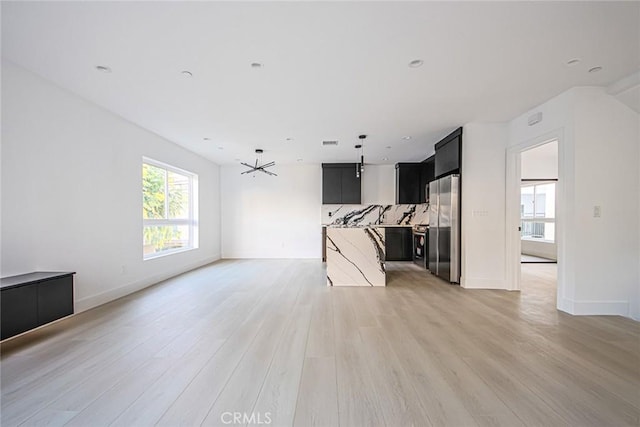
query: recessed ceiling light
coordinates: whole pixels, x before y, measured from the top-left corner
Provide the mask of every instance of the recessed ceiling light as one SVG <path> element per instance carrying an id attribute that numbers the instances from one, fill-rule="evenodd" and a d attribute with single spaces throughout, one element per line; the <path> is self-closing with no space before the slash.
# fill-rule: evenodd
<path id="1" fill-rule="evenodd" d="M 389 146 L 384 147 L 387 149 L 391 149 L 393 147 Z"/>
<path id="2" fill-rule="evenodd" d="M 405 140 L 409 140 L 413 137 L 409 136 L 403 136 L 402 139 Z"/>
<path id="3" fill-rule="evenodd" d="M 204 136 L 203 141 L 210 141 L 210 138 L 206 137 L 205 138 Z"/>
<path id="4" fill-rule="evenodd" d="M 255 62 L 253 63 L 251 63 L 251 67 L 254 68 L 262 68 L 263 66 L 263 64 Z"/>
<path id="5" fill-rule="evenodd" d="M 181 75 L 184 77 L 192 77 L 193 75 L 190 71 L 186 70 L 182 70 L 184 71 L 181 71 Z"/>
<path id="6" fill-rule="evenodd" d="M 581 59 L 575 58 L 570 60 L 567 63 L 567 65 L 574 65 L 579 63 Z"/>
<path id="7" fill-rule="evenodd" d="M 291 141 L 294 139 L 290 137 L 288 137 L 287 136 L 286 141 Z"/>
<path id="8" fill-rule="evenodd" d="M 414 59 L 416 60 L 412 60 L 409 64 L 409 67 L 413 68 L 417 68 L 423 65 L 423 60 L 419 59 Z"/>
<path id="9" fill-rule="evenodd" d="M 217 147 L 219 150 L 223 150 L 225 148 L 223 146 L 219 146 Z"/>
<path id="10" fill-rule="evenodd" d="M 589 73 L 595 73 L 600 71 L 604 68 L 600 66 L 595 66 L 597 67 L 593 67 L 588 70 Z"/>
<path id="11" fill-rule="evenodd" d="M 234 161 L 240 161 L 240 159 L 239 158 L 235 158 Z"/>
<path id="12" fill-rule="evenodd" d="M 297 159 L 297 162 L 302 162 L 303 160 L 304 159 L 301 158 Z"/>
<path id="13" fill-rule="evenodd" d="M 104 73 L 111 73 L 111 71 L 112 71 L 110 67 L 101 65 L 99 65 L 95 67 L 96 69 L 97 70 Z"/>
<path id="14" fill-rule="evenodd" d="M 381 159 L 384 161 L 387 161 L 388 159 L 389 158 L 385 157 Z"/>

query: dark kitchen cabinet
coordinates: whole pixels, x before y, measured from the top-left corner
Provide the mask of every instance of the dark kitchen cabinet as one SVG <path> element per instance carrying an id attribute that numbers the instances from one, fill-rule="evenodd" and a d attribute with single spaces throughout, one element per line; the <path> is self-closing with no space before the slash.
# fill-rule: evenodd
<path id="1" fill-rule="evenodd" d="M 424 162 L 418 163 L 400 163 L 396 164 L 396 204 L 417 204 L 426 202 L 426 187 L 427 183 L 433 180 L 432 164 Z"/>
<path id="2" fill-rule="evenodd" d="M 438 178 L 452 174 L 459 174 L 461 170 L 462 156 L 462 128 L 460 127 L 437 143 L 435 146 L 435 177 Z"/>
<path id="3" fill-rule="evenodd" d="M 323 164 L 322 189 L 322 204 L 342 204 L 342 193 L 341 189 L 342 183 L 342 169 L 337 167 L 326 167 Z"/>
<path id="4" fill-rule="evenodd" d="M 331 163 L 329 164 L 322 164 L 322 169 L 323 173 L 322 180 L 322 204 L 361 204 L 361 181 L 360 177 L 356 175 L 356 163 Z"/>
<path id="5" fill-rule="evenodd" d="M 412 227 L 385 227 L 385 243 L 386 261 L 413 261 L 413 255 Z"/>
<path id="6" fill-rule="evenodd" d="M 424 166 L 423 171 L 420 182 L 421 188 L 423 188 L 425 192 L 425 202 L 428 203 L 429 201 L 429 190 L 428 185 L 431 181 L 435 180 L 435 155 L 432 156 L 423 161 Z"/>
<path id="7" fill-rule="evenodd" d="M 0 320 L 1 324 L 0 339 L 5 339 L 61 318 L 73 314 L 74 310 L 73 303 L 73 273 L 47 272 L 37 272 L 12 277 L 2 278 L 0 284 Z"/>

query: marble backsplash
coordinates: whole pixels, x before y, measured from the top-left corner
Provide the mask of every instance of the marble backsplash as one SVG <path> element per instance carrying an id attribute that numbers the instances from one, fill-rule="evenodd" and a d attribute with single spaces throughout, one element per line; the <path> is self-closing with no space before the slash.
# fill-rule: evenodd
<path id="1" fill-rule="evenodd" d="M 401 205 L 323 205 L 321 215 L 322 225 L 362 226 L 369 225 L 407 225 L 428 224 L 428 204 L 403 204 Z"/>

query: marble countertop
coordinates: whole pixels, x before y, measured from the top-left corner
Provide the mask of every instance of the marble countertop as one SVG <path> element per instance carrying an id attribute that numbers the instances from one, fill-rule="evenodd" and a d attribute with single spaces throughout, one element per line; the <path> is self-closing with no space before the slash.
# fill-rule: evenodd
<path id="1" fill-rule="evenodd" d="M 331 224 L 327 225 L 323 225 L 323 227 L 332 228 L 413 228 L 415 225 L 407 224 L 378 224 L 356 225 L 346 225 Z M 429 225 L 424 224 L 427 226 Z"/>
<path id="2" fill-rule="evenodd" d="M 429 220 L 429 215 L 428 204 L 408 204 L 406 205 L 323 205 L 321 212 L 321 224 L 328 226 L 337 226 L 366 227 L 370 226 L 389 227 L 409 227 L 418 224 L 426 224 Z"/>
<path id="3" fill-rule="evenodd" d="M 331 227 L 327 228 L 326 241 L 327 286 L 386 286 L 385 253 L 385 234 L 383 227 L 375 226 L 367 227 L 363 226 L 357 227 Z"/>

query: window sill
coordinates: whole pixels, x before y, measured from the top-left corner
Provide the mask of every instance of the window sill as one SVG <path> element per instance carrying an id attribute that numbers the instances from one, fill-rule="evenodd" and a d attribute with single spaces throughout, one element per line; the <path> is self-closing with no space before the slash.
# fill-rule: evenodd
<path id="1" fill-rule="evenodd" d="M 175 249 L 161 252 L 148 255 L 144 256 L 143 254 L 143 261 L 151 260 L 164 257 L 167 256 L 176 254 L 186 252 L 197 249 L 197 247 L 185 247 L 183 248 Z"/>
<path id="2" fill-rule="evenodd" d="M 535 242 L 551 244 L 555 244 L 555 241 L 546 240 L 539 238 L 521 238 L 522 241 Z"/>

